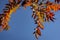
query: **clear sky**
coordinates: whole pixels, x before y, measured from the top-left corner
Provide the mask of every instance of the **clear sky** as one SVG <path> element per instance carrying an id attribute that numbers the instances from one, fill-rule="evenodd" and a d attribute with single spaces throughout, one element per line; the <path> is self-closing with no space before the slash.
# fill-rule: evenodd
<path id="1" fill-rule="evenodd" d="M 31 18 L 32 12 L 32 11 L 29 6 L 25 11 L 22 6 L 21 8 L 19 8 L 16 12 L 11 15 L 10 22 L 9 21 L 10 29 L 8 31 L 4 31 L 0 32 L 0 40 L 35 40 L 35 38 L 33 34 L 34 30 L 34 29 L 36 26 L 34 23 L 34 21 L 32 17 Z M 49 22 L 44 23 L 45 28 L 43 29 L 45 30 L 41 30 L 42 34 L 41 38 L 40 36 L 38 40 L 60 40 L 60 17 L 59 19 L 60 15 L 60 11 L 57 12 L 55 12 L 55 18 L 56 18 L 55 22 L 53 22 L 47 23 Z M 4 8 L 4 4 L 8 3 L 8 1 L 6 0 L 0 0 L 0 13 L 4 12 L 3 11 L 2 9 Z"/>

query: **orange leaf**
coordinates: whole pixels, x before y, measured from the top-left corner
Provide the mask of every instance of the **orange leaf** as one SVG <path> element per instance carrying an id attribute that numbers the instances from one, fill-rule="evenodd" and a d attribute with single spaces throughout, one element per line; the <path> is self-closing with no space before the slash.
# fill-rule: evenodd
<path id="1" fill-rule="evenodd" d="M 41 27 L 39 28 L 44 29 L 44 26 L 40 23 L 42 22 L 37 22 L 38 27 Z"/>

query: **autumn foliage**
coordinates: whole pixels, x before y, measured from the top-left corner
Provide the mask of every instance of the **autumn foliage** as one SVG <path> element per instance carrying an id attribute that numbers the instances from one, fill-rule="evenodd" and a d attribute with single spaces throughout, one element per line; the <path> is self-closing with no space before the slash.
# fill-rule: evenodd
<path id="1" fill-rule="evenodd" d="M 30 6 L 32 11 L 32 16 L 34 20 L 35 24 L 37 24 L 37 27 L 33 30 L 35 30 L 33 33 L 35 36 L 37 40 L 40 35 L 41 37 L 41 30 L 39 29 L 42 29 L 43 31 L 44 27 L 43 23 L 46 22 L 50 22 L 50 21 L 54 22 L 55 17 L 54 19 L 55 14 L 53 13 L 59 10 L 60 10 L 60 0 L 54 0 L 54 2 L 52 2 L 49 0 L 8 0 L 9 3 L 7 4 L 5 4 L 5 9 L 3 9 L 3 13 L 1 14 L 0 15 L 0 24 L 1 28 L 0 26 L 1 31 L 4 30 L 8 30 L 9 28 L 8 21 L 9 23 L 10 18 L 12 13 L 16 11 L 19 7 L 24 7 L 25 10 L 26 8 L 26 7 Z M 53 11 L 53 12 L 52 13 L 52 11 Z"/>

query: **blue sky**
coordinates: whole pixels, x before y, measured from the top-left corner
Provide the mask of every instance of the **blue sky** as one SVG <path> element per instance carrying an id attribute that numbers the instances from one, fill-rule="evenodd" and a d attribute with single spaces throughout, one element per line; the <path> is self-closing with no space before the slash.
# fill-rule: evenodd
<path id="1" fill-rule="evenodd" d="M 11 15 L 10 22 L 9 21 L 10 29 L 8 31 L 4 31 L 0 32 L 0 40 L 35 40 L 35 38 L 33 34 L 34 30 L 34 29 L 36 26 L 34 23 L 34 21 L 32 17 L 31 18 L 32 12 L 32 11 L 29 6 L 25 11 L 22 6 L 21 8 L 19 8 L 16 12 Z M 49 22 L 44 23 L 45 28 L 43 29 L 45 30 L 41 30 L 42 34 L 41 38 L 40 36 L 38 40 L 60 40 L 60 17 L 59 19 L 60 15 L 60 11 L 56 11 L 58 12 L 55 12 L 55 18 L 56 18 L 55 22 L 53 22 L 47 23 Z M 4 1 L 0 0 L 0 13 L 4 12 L 3 11 L 2 9 L 4 8 L 4 4 L 8 3 L 8 1 L 6 0 L 2 0 Z"/>

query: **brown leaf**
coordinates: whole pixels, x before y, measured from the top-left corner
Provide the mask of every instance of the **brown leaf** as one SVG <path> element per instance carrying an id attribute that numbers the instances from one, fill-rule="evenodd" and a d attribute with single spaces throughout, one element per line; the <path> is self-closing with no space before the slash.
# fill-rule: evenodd
<path id="1" fill-rule="evenodd" d="M 31 6 L 32 2 L 30 1 L 23 1 L 22 6 L 24 6 L 25 9 L 27 6 Z"/>
<path id="2" fill-rule="evenodd" d="M 35 30 L 37 30 L 33 33 L 33 35 L 34 33 L 37 40 L 40 35 L 41 37 L 41 32 L 38 26 Z"/>
<path id="3" fill-rule="evenodd" d="M 60 1 L 60 0 L 55 0 L 55 2 L 59 3 Z"/>

